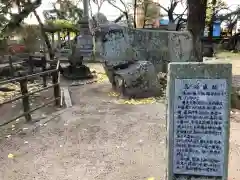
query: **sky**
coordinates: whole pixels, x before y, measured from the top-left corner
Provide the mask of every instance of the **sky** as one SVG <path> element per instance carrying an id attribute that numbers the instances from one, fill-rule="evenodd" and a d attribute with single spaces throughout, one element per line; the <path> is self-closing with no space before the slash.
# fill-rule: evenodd
<path id="1" fill-rule="evenodd" d="M 109 19 L 107 20 L 113 20 L 117 18 L 120 14 L 120 11 L 115 8 L 106 2 L 105 2 L 102 7 L 100 11 L 102 13 Z M 39 14 L 42 20 L 44 20 L 42 13 L 45 10 L 52 9 L 52 3 L 56 2 L 56 0 L 42 0 L 42 4 L 37 10 L 38 14 Z M 235 9 L 237 5 L 240 5 L 240 2 L 235 2 L 240 0 L 223 0 L 229 5 L 227 6 L 231 6 L 232 9 Z M 25 21 L 26 23 L 33 24 L 37 24 L 37 21 L 34 16 L 29 16 Z M 179 14 L 183 12 L 185 8 L 183 5 L 178 5 L 176 8 L 175 13 Z M 158 0 L 162 6 L 167 7 L 168 7 L 170 0 Z M 96 5 L 91 3 L 92 9 L 93 14 L 97 13 L 97 9 Z M 120 7 L 121 7 L 121 4 L 117 3 L 115 4 Z M 78 6 L 82 7 L 82 3 Z M 116 0 L 117 2 L 119 1 L 117 0 Z M 164 10 L 163 13 L 165 13 Z"/>

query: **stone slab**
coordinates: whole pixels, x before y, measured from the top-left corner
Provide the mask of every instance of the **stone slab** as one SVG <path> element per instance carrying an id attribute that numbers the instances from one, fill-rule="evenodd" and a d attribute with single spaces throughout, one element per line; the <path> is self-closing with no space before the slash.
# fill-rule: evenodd
<path id="1" fill-rule="evenodd" d="M 65 104 L 67 108 L 72 107 L 72 102 L 68 87 L 62 87 L 62 89 L 64 97 Z"/>
<path id="2" fill-rule="evenodd" d="M 168 62 L 186 62 L 190 61 L 192 53 L 192 35 L 188 32 L 167 31 L 152 29 L 133 29 L 120 26 L 106 25 L 101 27 L 102 33 L 102 40 L 101 44 L 102 48 L 100 48 L 102 56 L 108 63 L 113 65 L 120 64 L 130 60 L 145 61 L 150 61 L 154 65 L 156 72 L 165 72 Z"/>
<path id="3" fill-rule="evenodd" d="M 229 121 L 232 72 L 232 64 L 206 63 L 199 63 L 195 62 L 183 63 L 169 63 L 168 76 L 167 101 L 168 140 L 168 165 L 167 176 L 168 180 L 191 180 L 196 179 L 203 180 L 207 179 L 216 180 L 227 180 L 228 172 L 229 131 L 230 122 Z"/>

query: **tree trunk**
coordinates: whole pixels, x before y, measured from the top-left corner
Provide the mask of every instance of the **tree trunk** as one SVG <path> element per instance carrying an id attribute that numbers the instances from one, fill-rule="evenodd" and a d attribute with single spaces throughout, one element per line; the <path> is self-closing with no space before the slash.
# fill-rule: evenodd
<path id="1" fill-rule="evenodd" d="M 51 45 L 50 41 L 44 29 L 44 26 L 39 16 L 36 11 L 35 9 L 34 11 L 33 11 L 36 18 L 39 24 L 41 31 L 43 37 L 47 46 L 49 54 L 50 60 L 54 60 L 54 52 Z"/>
<path id="2" fill-rule="evenodd" d="M 212 0 L 212 14 L 209 24 L 209 34 L 208 35 L 209 39 L 211 39 L 212 41 L 213 35 L 213 26 L 215 18 L 215 14 L 216 4 L 216 0 Z"/>
<path id="3" fill-rule="evenodd" d="M 20 0 L 17 0 L 16 3 L 18 11 L 18 14 L 20 14 L 21 10 L 21 4 Z"/>
<path id="4" fill-rule="evenodd" d="M 209 43 L 211 43 L 211 47 L 209 48 L 211 48 L 209 52 L 209 57 L 213 57 L 214 52 L 213 47 L 213 33 L 215 17 L 216 3 L 217 3 L 216 0 L 212 0 L 212 14 L 209 24 L 209 31 L 208 35 Z"/>
<path id="5" fill-rule="evenodd" d="M 187 0 L 188 8 L 188 16 L 187 29 L 192 33 L 193 39 L 193 57 L 194 61 L 201 62 L 203 61 L 203 49 L 201 40 L 204 32 L 205 26 L 206 10 L 207 0 Z"/>
<path id="6" fill-rule="evenodd" d="M 169 22 L 174 23 L 173 11 L 170 10 L 166 13 L 168 14 Z"/>
<path id="7" fill-rule="evenodd" d="M 134 0 L 134 18 L 133 16 L 134 20 L 134 28 L 136 28 L 136 14 L 137 4 L 137 0 Z"/>

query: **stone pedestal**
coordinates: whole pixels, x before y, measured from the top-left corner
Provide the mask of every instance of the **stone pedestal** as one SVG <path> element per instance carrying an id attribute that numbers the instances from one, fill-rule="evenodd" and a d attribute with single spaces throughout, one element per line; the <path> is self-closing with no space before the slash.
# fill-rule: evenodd
<path id="1" fill-rule="evenodd" d="M 153 96 L 157 96 L 161 94 L 161 86 L 157 79 L 157 75 L 154 70 L 154 67 L 152 63 L 147 61 L 138 61 L 133 64 L 129 65 L 129 67 L 124 69 L 116 70 L 114 74 L 113 80 L 116 87 L 116 90 L 126 97 L 139 98 L 143 98 Z"/>

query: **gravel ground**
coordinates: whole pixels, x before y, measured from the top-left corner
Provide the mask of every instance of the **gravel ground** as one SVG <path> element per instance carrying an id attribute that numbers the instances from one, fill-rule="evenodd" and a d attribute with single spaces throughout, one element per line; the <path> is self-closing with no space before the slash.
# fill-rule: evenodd
<path id="1" fill-rule="evenodd" d="M 166 135 L 165 106 L 163 103 L 159 102 L 153 104 L 135 105 L 119 104 L 115 102 L 117 98 L 108 96 L 108 94 L 111 90 L 110 84 L 105 82 L 69 88 L 73 102 L 73 107 L 68 109 L 64 109 L 49 117 L 47 123 L 41 121 L 30 127 L 28 131 L 19 133 L 7 138 L 3 137 L 0 141 L 0 180 L 40 180 L 44 179 L 49 180 L 144 180 L 154 176 L 156 180 L 164 180 L 166 164 L 166 146 L 165 139 Z M 234 113 L 232 124 L 230 146 L 231 152 L 230 154 L 229 179 L 239 179 L 240 173 L 238 166 L 240 159 L 240 141 L 239 137 L 240 127 L 239 113 Z M 13 153 L 13 158 L 7 156 Z"/>
<path id="2" fill-rule="evenodd" d="M 62 114 L 54 118 L 46 124 L 31 131 L 17 135 L 2 139 L 0 143 L 0 161 L 1 165 L 0 172 L 0 179 L 7 180 L 28 180 L 32 179 L 63 180 L 88 180 L 92 179 L 101 180 L 133 180 L 146 179 L 153 176 L 163 180 L 165 173 L 165 136 L 166 131 L 164 114 L 165 112 L 165 106 L 160 103 L 144 105 L 121 105 L 116 103 L 116 97 L 109 97 L 107 92 L 111 91 L 110 84 L 106 83 L 102 83 L 70 88 L 74 106 L 68 110 L 64 110 Z M 10 152 L 14 155 L 13 159 L 7 157 Z"/>

